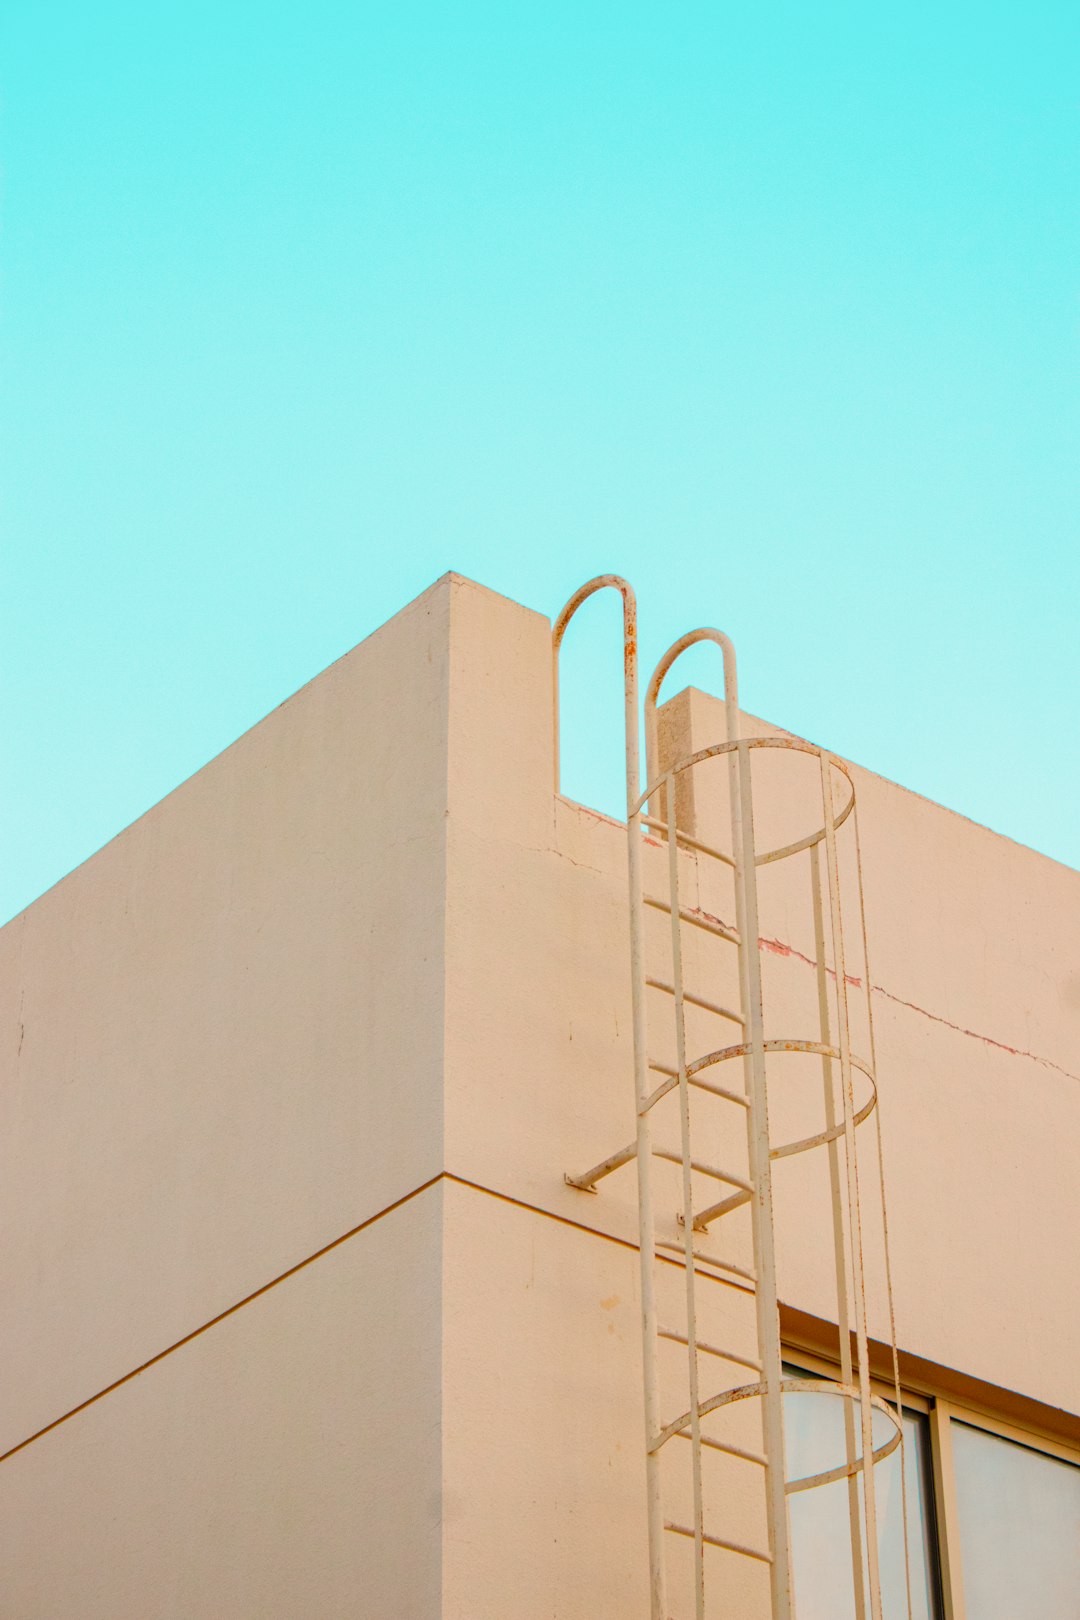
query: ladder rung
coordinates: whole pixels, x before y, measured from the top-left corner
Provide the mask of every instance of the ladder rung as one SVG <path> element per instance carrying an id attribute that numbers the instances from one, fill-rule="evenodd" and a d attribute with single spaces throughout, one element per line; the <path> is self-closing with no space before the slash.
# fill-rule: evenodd
<path id="1" fill-rule="evenodd" d="M 732 1263 L 692 1251 L 692 1258 L 695 1262 L 729 1272 L 755 1285 L 757 1280 L 754 1273 Z M 667 1251 L 672 1251 L 682 1257 L 685 1264 L 685 1251 L 682 1245 L 666 1242 L 658 1242 L 655 1247 Z"/>
<path id="2" fill-rule="evenodd" d="M 766 1468 L 768 1467 L 768 1459 L 762 1454 L 751 1452 L 727 1442 L 723 1442 L 702 1434 L 698 1436 L 700 1444 L 732 1456 L 738 1459 L 747 1461 Z M 675 1437 L 692 1440 L 692 1433 L 688 1430 L 676 1431 Z"/>
<path id="3" fill-rule="evenodd" d="M 697 1350 L 734 1363 L 760 1373 L 762 1369 L 761 1361 L 712 1346 L 699 1340 L 696 1344 Z M 658 1336 L 688 1347 L 689 1342 L 687 1336 L 665 1328 L 658 1328 Z"/>
<path id="4" fill-rule="evenodd" d="M 650 1061 L 648 1065 L 649 1069 L 668 1077 L 668 1083 L 657 1087 L 646 1100 L 640 1112 L 644 1113 L 673 1089 L 678 1080 L 678 1071 L 670 1066 Z M 734 1092 L 690 1074 L 687 1078 L 690 1086 L 735 1103 L 745 1108 L 749 1109 L 749 1100 L 745 1095 Z"/>
<path id="5" fill-rule="evenodd" d="M 706 914 L 699 914 L 680 906 L 678 914 L 681 920 L 734 944 L 739 945 L 739 937 L 737 932 Z M 672 909 L 670 903 L 651 896 L 644 896 L 644 903 L 648 906 L 670 914 Z"/>
<path id="6" fill-rule="evenodd" d="M 730 867 L 735 868 L 735 862 L 731 856 L 690 836 L 676 828 L 676 842 L 713 857 Z M 640 818 L 643 825 L 668 834 L 668 821 L 645 815 Z"/>
<path id="7" fill-rule="evenodd" d="M 701 1539 L 707 1545 L 755 1559 L 768 1564 L 773 1562 L 772 1556 L 766 1552 L 702 1532 Z M 696 1540 L 696 1533 L 694 1529 L 679 1525 L 671 1521 L 665 1521 L 665 1530 Z"/>
<path id="8" fill-rule="evenodd" d="M 730 1009 L 684 990 L 681 997 L 685 1002 L 734 1022 L 742 1026 L 746 1024 L 742 1015 Z M 672 984 L 653 978 L 646 978 L 647 986 L 674 996 L 675 990 Z"/>

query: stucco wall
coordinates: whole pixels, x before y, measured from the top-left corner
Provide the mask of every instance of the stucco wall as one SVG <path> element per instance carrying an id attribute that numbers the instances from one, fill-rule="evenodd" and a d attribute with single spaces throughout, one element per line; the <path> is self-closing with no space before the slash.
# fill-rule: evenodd
<path id="1" fill-rule="evenodd" d="M 444 813 L 447 751 L 449 583 L 443 581 L 294 697 L 0 931 L 1 1050 L 0 1201 L 4 1379 L 0 1380 L 0 1451 L 7 1450 L 441 1169 Z"/>
<path id="2" fill-rule="evenodd" d="M 377 1620 L 433 1620 L 441 1613 L 441 1313 L 442 1191 L 437 1184 L 394 1209 L 10 1458 L 0 1468 L 0 1613 L 14 1620 Z"/>
<path id="3" fill-rule="evenodd" d="M 589 1197 L 563 1181 L 634 1136 L 624 828 L 552 793 L 549 625 L 544 617 L 450 575 L 0 932 L 3 1007 L 4 1449 L 0 1487 L 10 1529 L 0 1609 L 29 1619 L 358 1613 L 372 1620 L 612 1617 L 641 1610 L 645 1575 L 634 1169 L 623 1169 Z M 900 1344 L 913 1354 L 1059 1408 L 1080 1409 L 1071 1251 L 1080 1137 L 1080 876 L 857 768 Z M 786 1304 L 827 1319 L 833 1312 L 825 1166 L 809 1158 L 777 1167 L 781 1292 Z M 762 961 L 769 1015 L 799 1035 L 814 1007 L 813 932 L 790 872 L 763 877 Z M 688 692 L 664 711 L 668 747 L 701 746 L 723 733 L 716 700 Z M 709 1283 L 701 1307 L 713 1337 L 751 1353 L 744 1299 Z M 734 957 L 691 935 L 687 974 L 722 1000 L 736 997 Z M 679 874 L 686 901 L 731 919 L 722 877 L 685 851 Z M 711 837 L 724 833 L 725 784 L 700 781 L 679 814 Z M 730 1533 L 759 1539 L 760 1496 L 716 1477 Z M 803 829 L 805 783 L 761 807 L 763 839 Z M 738 1565 L 740 1614 L 756 1613 L 761 1571 Z M 646 889 L 664 892 L 666 850 L 645 848 Z M 665 918 L 649 918 L 650 966 L 666 968 Z M 679 1271 L 661 1264 L 663 1307 L 677 1322 Z M 658 1204 L 664 1237 L 678 1239 L 675 1189 Z M 871 1260 L 873 1326 L 884 1329 L 880 1266 Z M 662 1004 L 654 1020 L 658 1059 L 672 1056 Z M 620 715 L 595 715 L 596 730 L 618 731 Z M 679 1400 L 675 1359 L 664 1394 Z"/>

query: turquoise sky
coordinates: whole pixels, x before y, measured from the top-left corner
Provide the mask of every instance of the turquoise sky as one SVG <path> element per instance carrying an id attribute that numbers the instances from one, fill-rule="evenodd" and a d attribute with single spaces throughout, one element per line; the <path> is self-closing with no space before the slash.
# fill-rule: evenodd
<path id="1" fill-rule="evenodd" d="M 551 613 L 588 574 L 614 567 L 638 585 L 646 655 L 699 621 L 719 623 L 737 639 L 747 706 L 1053 856 L 1080 866 L 1076 708 L 1080 686 L 1078 485 L 1078 8 L 1074 3 L 846 5 L 419 4 L 6 3 L 0 28 L 2 444 L 2 917 L 19 909 L 449 567 Z M 619 799 L 613 602 L 583 615 L 568 665 L 568 791 L 613 808 Z"/>

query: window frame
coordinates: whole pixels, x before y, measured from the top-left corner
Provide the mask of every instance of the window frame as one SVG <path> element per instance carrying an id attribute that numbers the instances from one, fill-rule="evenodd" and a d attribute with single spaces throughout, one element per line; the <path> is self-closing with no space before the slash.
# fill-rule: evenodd
<path id="1" fill-rule="evenodd" d="M 955 1420 L 1080 1468 L 1080 1449 L 1044 1431 L 1009 1421 L 982 1407 L 970 1406 L 920 1383 L 913 1386 L 901 1377 L 900 1386 L 901 1406 L 927 1415 L 933 1483 L 933 1508 L 937 1544 L 938 1572 L 944 1620 L 966 1620 L 951 1423 Z M 783 1361 L 831 1380 L 839 1377 L 838 1362 L 785 1338 L 782 1345 Z M 897 1391 L 893 1383 L 871 1376 L 870 1388 L 894 1405 Z"/>

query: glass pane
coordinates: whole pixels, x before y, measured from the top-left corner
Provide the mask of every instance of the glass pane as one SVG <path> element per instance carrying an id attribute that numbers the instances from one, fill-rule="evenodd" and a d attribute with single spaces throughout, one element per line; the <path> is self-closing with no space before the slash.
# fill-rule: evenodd
<path id="1" fill-rule="evenodd" d="M 793 1551 L 793 1570 L 798 1620 L 856 1620 L 849 1484 L 843 1479 L 789 1495 Z M 928 1425 L 921 1413 L 903 1413 L 913 1620 L 939 1620 L 929 1449 Z M 826 1394 L 790 1393 L 784 1397 L 788 1474 L 791 1479 L 840 1465 L 845 1461 L 844 1399 Z M 905 1578 L 900 1448 L 874 1468 L 884 1620 L 907 1620 L 907 1584 Z M 886 1414 L 874 1410 L 873 1443 L 879 1448 L 895 1430 Z M 858 1481 L 859 1533 L 865 1569 L 865 1528 L 860 1475 Z M 785 1369 L 786 1375 L 804 1377 L 808 1374 L 794 1366 Z"/>
<path id="2" fill-rule="evenodd" d="M 951 1426 L 967 1620 L 1080 1620 L 1080 1468 L 966 1424 L 954 1421 Z"/>

